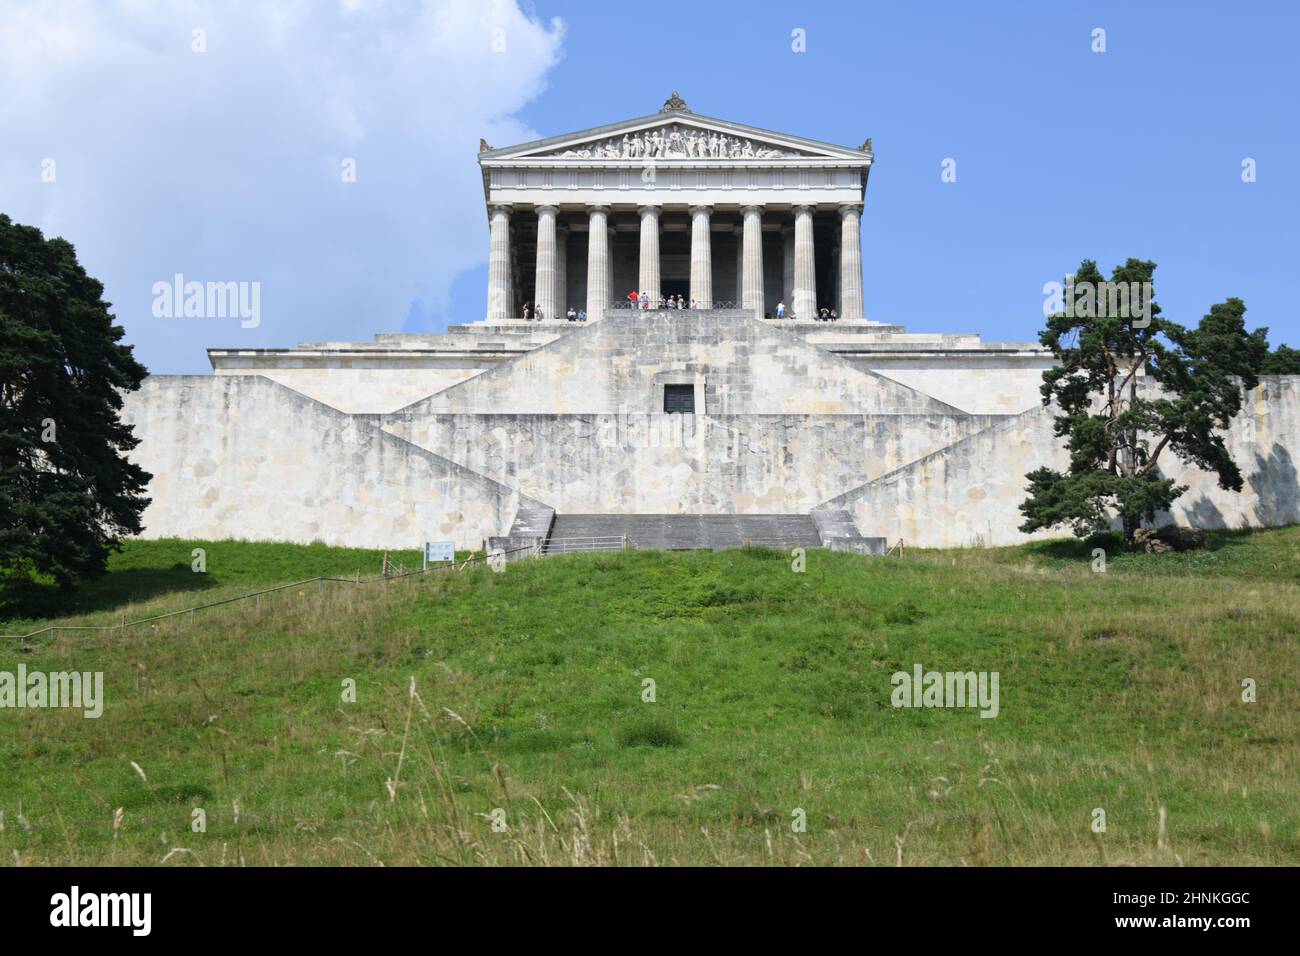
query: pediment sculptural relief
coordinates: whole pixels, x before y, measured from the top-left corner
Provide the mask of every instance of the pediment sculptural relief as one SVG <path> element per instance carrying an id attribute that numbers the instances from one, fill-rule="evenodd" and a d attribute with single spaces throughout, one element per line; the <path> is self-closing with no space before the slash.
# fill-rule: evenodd
<path id="1" fill-rule="evenodd" d="M 806 155 L 797 151 L 777 149 L 749 139 L 678 124 L 671 124 L 644 131 L 595 141 L 548 154 L 558 158 L 599 158 L 622 159 L 656 158 L 669 159 L 714 158 L 745 159 L 790 158 Z"/>

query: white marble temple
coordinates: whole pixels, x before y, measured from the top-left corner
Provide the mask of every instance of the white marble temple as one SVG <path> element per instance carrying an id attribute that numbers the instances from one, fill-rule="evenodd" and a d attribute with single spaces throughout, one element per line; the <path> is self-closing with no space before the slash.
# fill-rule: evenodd
<path id="1" fill-rule="evenodd" d="M 492 263 L 514 262 L 515 269 L 489 269 L 489 318 L 519 317 L 524 303 L 559 306 L 585 301 L 588 314 L 597 315 L 632 291 L 649 291 L 656 303 L 661 292 L 699 301 L 727 299 L 752 309 L 759 318 L 774 313 L 778 301 L 799 314 L 838 307 L 849 318 L 864 317 L 859 223 L 874 155 L 868 139 L 861 148 L 851 148 L 694 114 L 676 94 L 656 114 L 504 148 L 483 148 L 479 155 L 486 208 L 490 211 Z M 736 282 L 721 283 L 714 271 L 721 263 L 711 243 L 712 235 L 738 229 L 751 237 L 749 259 L 738 251 L 740 274 Z M 575 245 L 589 245 L 588 256 L 551 266 L 556 228 L 568 228 Z M 635 273 L 622 271 L 609 242 L 624 237 L 637 242 Z M 668 260 L 677 256 L 687 265 L 682 275 L 669 278 Z M 604 237 L 592 231 L 593 211 L 604 212 Z M 558 271 L 566 274 L 564 289 L 552 285 Z M 789 277 L 781 270 L 783 261 L 793 266 Z M 662 288 L 656 277 L 671 281 L 671 288 Z M 786 281 L 766 280 L 769 271 Z M 505 209 L 509 227 L 498 221 Z"/>

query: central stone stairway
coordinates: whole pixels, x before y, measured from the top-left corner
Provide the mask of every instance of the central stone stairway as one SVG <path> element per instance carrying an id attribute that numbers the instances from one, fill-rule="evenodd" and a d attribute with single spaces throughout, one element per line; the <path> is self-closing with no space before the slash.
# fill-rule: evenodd
<path id="1" fill-rule="evenodd" d="M 632 548 L 657 550 L 724 549 L 749 546 L 779 548 L 817 548 L 822 546 L 822 539 L 812 517 L 805 515 L 752 515 L 556 514 L 551 530 L 547 549 L 561 550 L 564 541 L 579 542 L 592 539 L 608 540 L 620 536 L 628 537 Z"/>

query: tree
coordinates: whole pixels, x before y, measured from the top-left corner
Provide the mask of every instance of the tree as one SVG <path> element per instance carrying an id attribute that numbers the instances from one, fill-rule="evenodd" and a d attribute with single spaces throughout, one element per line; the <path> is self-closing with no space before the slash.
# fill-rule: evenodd
<path id="1" fill-rule="evenodd" d="M 1267 350 L 1267 329 L 1245 332 L 1243 301 L 1233 298 L 1213 306 L 1194 331 L 1163 318 L 1152 289 L 1155 263 L 1128 258 L 1106 284 L 1094 261 L 1084 260 L 1062 311 L 1050 316 L 1039 338 L 1060 363 L 1043 374 L 1043 405 L 1055 404 L 1054 433 L 1067 439 L 1069 466 L 1065 473 L 1044 467 L 1027 474 L 1029 496 L 1021 505 L 1024 533 L 1068 524 L 1079 537 L 1111 528 L 1112 515 L 1119 517 L 1129 545 L 1144 521 L 1150 523 L 1187 489 L 1160 474 L 1159 461 L 1165 451 L 1217 475 L 1220 487 L 1239 492 L 1243 478 L 1216 430 L 1225 429 L 1241 407 L 1244 391 L 1255 387 Z M 1148 382 L 1139 389 L 1139 376 Z"/>
<path id="2" fill-rule="evenodd" d="M 1261 368 L 1261 374 L 1270 375 L 1295 375 L 1300 374 L 1300 350 L 1290 348 L 1285 344 L 1281 344 L 1273 351 L 1268 353 Z"/>
<path id="3" fill-rule="evenodd" d="M 73 246 L 61 238 L 45 239 L 38 229 L 18 224 L 0 213 L 0 570 L 48 573 L 63 589 L 104 572 L 109 551 L 119 546 L 120 536 L 141 531 L 140 514 L 150 501 L 142 495 L 151 476 L 123 456 L 138 442 L 118 417 L 124 391 L 137 389 L 147 372 L 121 341 L 124 335 L 102 298 L 103 287 L 78 264 Z"/>

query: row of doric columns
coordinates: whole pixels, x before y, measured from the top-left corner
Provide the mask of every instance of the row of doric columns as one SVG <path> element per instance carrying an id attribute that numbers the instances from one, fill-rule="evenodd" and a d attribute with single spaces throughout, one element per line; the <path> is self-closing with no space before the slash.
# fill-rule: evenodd
<path id="1" fill-rule="evenodd" d="M 559 318 L 566 301 L 567 229 L 557 222 L 558 208 L 552 205 L 537 206 L 536 284 L 536 309 L 544 318 Z M 793 292 L 790 307 L 796 316 L 807 318 L 816 314 L 817 299 L 813 218 L 815 208 L 809 204 L 793 207 L 794 225 L 781 230 L 786 243 L 783 264 L 784 287 Z M 738 232 L 737 282 L 742 307 L 763 318 L 765 300 L 761 205 L 748 205 L 741 208 L 742 224 Z M 838 273 L 838 297 L 843 319 L 863 319 L 862 266 L 860 244 L 861 204 L 846 204 L 839 208 L 841 252 Z M 612 276 L 607 205 L 589 205 L 586 311 L 590 320 L 602 318 L 612 298 Z M 511 317 L 513 294 L 510 257 L 509 206 L 490 206 L 490 233 L 488 319 L 497 320 Z M 708 205 L 691 205 L 690 298 L 701 308 L 711 308 L 713 302 L 711 228 L 712 207 Z M 638 291 L 657 303 L 661 290 L 659 237 L 661 207 L 657 205 L 639 206 L 640 236 Z"/>

